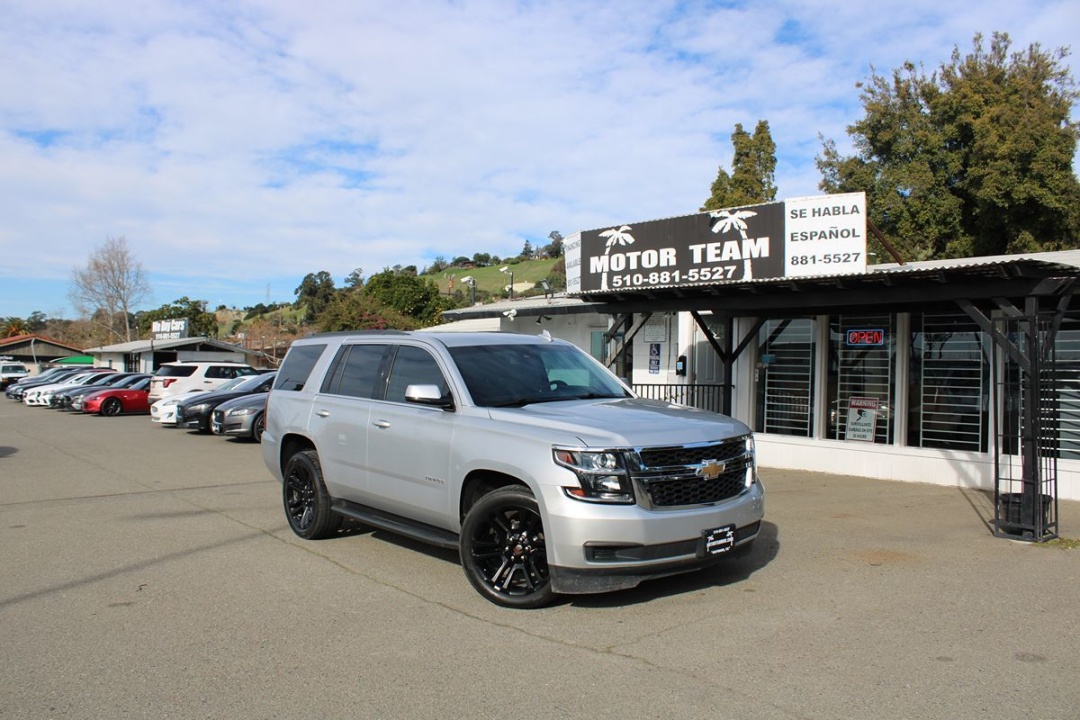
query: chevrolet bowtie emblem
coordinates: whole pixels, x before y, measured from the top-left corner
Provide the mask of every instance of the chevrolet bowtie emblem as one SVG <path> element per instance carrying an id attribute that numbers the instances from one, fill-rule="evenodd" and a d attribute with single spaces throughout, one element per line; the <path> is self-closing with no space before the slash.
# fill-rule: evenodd
<path id="1" fill-rule="evenodd" d="M 718 462 L 714 460 L 707 460 L 702 462 L 701 466 L 696 470 L 696 475 L 700 477 L 712 480 L 718 478 L 726 470 L 726 464 Z"/>

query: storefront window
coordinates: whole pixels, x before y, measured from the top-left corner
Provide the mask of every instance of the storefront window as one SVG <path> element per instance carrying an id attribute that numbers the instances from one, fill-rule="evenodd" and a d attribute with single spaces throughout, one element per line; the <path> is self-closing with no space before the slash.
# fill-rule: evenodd
<path id="1" fill-rule="evenodd" d="M 915 447 L 980 451 L 987 452 L 987 428 L 990 382 L 990 341 L 970 318 L 961 314 L 912 314 L 909 390 L 908 444 Z"/>
<path id="2" fill-rule="evenodd" d="M 1067 315 L 1058 332 L 1055 344 L 1056 365 L 1054 369 L 1057 381 L 1059 413 L 1059 458 L 1080 460 L 1080 312 L 1072 312 Z"/>
<path id="3" fill-rule="evenodd" d="M 767 321 L 760 329 L 757 362 L 757 413 L 755 430 L 760 432 L 809 437 L 813 436 L 814 341 L 815 321 L 809 317 Z"/>
<path id="4" fill-rule="evenodd" d="M 1044 355 L 1041 347 L 1036 349 L 1039 354 L 1041 415 L 1039 420 L 1040 452 L 1059 459 L 1080 460 L 1080 312 L 1072 312 L 1065 316 L 1054 338 L 1052 352 Z M 1030 381 L 1023 377 L 1015 360 L 1007 356 L 1005 360 L 1005 380 L 1002 391 L 1002 451 L 1007 454 L 1017 454 L 1021 445 L 1022 410 L 1024 406 L 1024 393 L 1029 391 Z M 1052 336 L 1049 325 L 1044 323 L 1040 333 L 1040 342 L 1045 342 Z M 1026 338 L 1018 329 L 1009 335 L 1022 343 Z M 1025 354 L 1032 349 L 1025 346 Z"/>
<path id="5" fill-rule="evenodd" d="M 887 314 L 866 316 L 842 315 L 830 317 L 829 365 L 827 383 L 828 412 L 826 437 L 837 440 L 890 443 L 895 413 L 893 408 L 895 351 L 894 315 Z"/>

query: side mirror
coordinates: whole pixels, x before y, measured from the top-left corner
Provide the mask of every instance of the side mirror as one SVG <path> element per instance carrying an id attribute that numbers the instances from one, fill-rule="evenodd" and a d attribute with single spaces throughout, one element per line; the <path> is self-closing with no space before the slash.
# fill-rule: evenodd
<path id="1" fill-rule="evenodd" d="M 437 385 L 410 385 L 406 387 L 405 397 L 408 402 L 442 408 L 444 410 L 454 410 L 454 405 L 452 396 L 448 394 L 444 396 Z"/>

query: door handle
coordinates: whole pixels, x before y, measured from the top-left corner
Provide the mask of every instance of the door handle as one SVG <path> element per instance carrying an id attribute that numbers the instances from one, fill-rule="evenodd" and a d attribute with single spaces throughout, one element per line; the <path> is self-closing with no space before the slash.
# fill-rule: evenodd
<path id="1" fill-rule="evenodd" d="M 320 417 L 329 417 L 330 413 L 326 410 L 318 410 L 315 414 Z"/>
<path id="2" fill-rule="evenodd" d="M 381 420 L 376 420 L 378 421 L 373 421 L 373 425 L 378 428 L 383 429 L 388 429 L 391 425 L 389 421 Z"/>

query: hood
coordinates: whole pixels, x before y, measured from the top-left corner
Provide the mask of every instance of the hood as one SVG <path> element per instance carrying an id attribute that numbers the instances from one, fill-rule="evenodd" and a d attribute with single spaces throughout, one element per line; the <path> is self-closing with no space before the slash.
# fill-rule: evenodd
<path id="1" fill-rule="evenodd" d="M 187 397 L 179 404 L 188 407 L 199 404 L 209 403 L 214 404 L 220 404 L 227 401 L 253 394 L 252 392 L 241 392 L 227 391 L 221 392 L 215 391 L 201 392 L 196 396 Z M 259 394 L 265 395 L 264 392 Z"/>
<path id="2" fill-rule="evenodd" d="M 580 400 L 533 404 L 518 408 L 490 408 L 490 417 L 497 421 L 569 434 L 588 447 L 621 447 L 669 445 L 715 441 L 750 433 L 750 429 L 743 423 L 730 417 L 694 408 L 658 401 L 633 398 L 606 400 Z M 570 442 L 553 437 L 553 442 Z"/>

